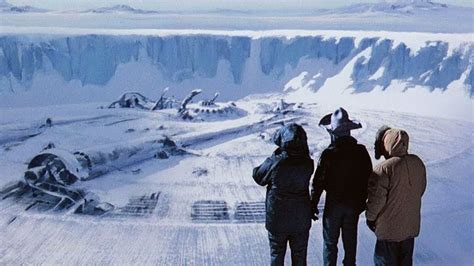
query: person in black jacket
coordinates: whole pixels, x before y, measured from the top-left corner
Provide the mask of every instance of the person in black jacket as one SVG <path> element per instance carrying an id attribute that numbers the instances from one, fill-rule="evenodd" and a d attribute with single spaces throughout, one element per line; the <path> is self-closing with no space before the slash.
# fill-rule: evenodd
<path id="1" fill-rule="evenodd" d="M 292 265 L 306 265 L 308 238 L 311 225 L 311 205 L 309 191 L 309 183 L 314 170 L 314 163 L 309 154 L 306 133 L 300 125 L 291 123 L 278 130 L 273 137 L 274 142 L 278 147 L 269 158 L 253 170 L 253 177 L 258 185 L 267 186 L 266 201 L 266 228 L 268 232 L 271 251 L 271 265 L 283 265 L 288 241 L 291 249 Z"/>
<path id="2" fill-rule="evenodd" d="M 350 131 L 362 127 L 359 122 L 350 120 L 346 110 L 340 108 L 322 118 L 319 125 L 325 127 L 331 137 L 331 144 L 321 154 L 312 184 L 311 199 L 314 218 L 317 219 L 318 211 L 317 207 L 323 190 L 326 191 L 326 196 L 323 220 L 324 253 L 323 257 L 325 265 L 336 265 L 338 252 L 337 245 L 339 237 L 342 230 L 342 240 L 345 253 L 343 265 L 356 265 L 357 228 L 359 216 L 365 208 L 367 196 L 368 179 L 372 172 L 372 165 L 370 157 L 364 145 L 358 144 L 356 139 L 350 135 Z"/>

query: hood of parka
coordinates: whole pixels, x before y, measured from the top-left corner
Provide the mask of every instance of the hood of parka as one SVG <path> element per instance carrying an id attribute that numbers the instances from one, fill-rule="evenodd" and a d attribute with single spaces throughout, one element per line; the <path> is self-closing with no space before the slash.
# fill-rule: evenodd
<path id="1" fill-rule="evenodd" d="M 405 155 L 408 153 L 409 141 L 409 137 L 407 132 L 401 129 L 389 129 L 384 133 L 383 140 L 384 148 L 389 157 L 389 158 L 394 157 L 400 157 Z"/>
<path id="2" fill-rule="evenodd" d="M 302 126 L 295 123 L 291 123 L 286 125 L 285 125 L 276 132 L 273 137 L 273 140 L 276 145 L 291 156 L 295 156 L 300 157 L 300 156 L 309 157 L 309 151 L 307 141 L 307 136 L 305 131 Z"/>

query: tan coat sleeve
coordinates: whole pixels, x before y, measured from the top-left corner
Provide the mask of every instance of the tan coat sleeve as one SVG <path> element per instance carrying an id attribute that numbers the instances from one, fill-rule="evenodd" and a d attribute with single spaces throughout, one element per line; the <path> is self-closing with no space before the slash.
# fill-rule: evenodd
<path id="1" fill-rule="evenodd" d="M 423 170 L 422 183 L 422 190 L 421 195 L 422 197 L 424 193 L 425 193 L 427 185 L 427 182 L 426 169 L 425 165 L 422 163 Z"/>
<path id="2" fill-rule="evenodd" d="M 379 164 L 374 170 L 369 180 L 368 191 L 368 200 L 367 204 L 366 215 L 367 219 L 371 221 L 375 221 L 385 205 L 387 201 L 388 190 L 389 186 L 389 178 L 387 174 Z"/>

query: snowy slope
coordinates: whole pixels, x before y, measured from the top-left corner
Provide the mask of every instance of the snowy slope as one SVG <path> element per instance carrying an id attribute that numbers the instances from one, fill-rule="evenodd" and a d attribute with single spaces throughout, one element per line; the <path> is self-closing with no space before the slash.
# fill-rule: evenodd
<path id="1" fill-rule="evenodd" d="M 460 102 L 461 108 L 450 109 L 445 103 L 437 114 L 444 113 L 452 117 L 470 110 L 473 96 L 473 51 L 472 34 L 448 34 L 373 32 L 319 31 L 221 31 L 113 30 L 101 30 L 79 29 L 72 31 L 65 28 L 14 28 L 4 27 L 0 43 L 0 92 L 4 100 L 0 106 L 16 106 L 73 103 L 88 101 L 110 101 L 127 91 L 137 91 L 154 99 L 164 87 L 170 87 L 173 95 L 180 97 L 197 88 L 204 90 L 204 95 L 211 96 L 218 90 L 225 100 L 234 100 L 253 93 L 280 92 L 286 85 L 286 92 L 301 90 L 312 92 L 306 99 L 317 98 L 318 93 L 334 96 L 337 104 L 342 94 L 357 95 L 397 91 L 402 99 L 418 98 L 424 94 L 439 101 L 446 97 Z M 431 106 L 438 106 L 440 102 L 434 102 Z"/>

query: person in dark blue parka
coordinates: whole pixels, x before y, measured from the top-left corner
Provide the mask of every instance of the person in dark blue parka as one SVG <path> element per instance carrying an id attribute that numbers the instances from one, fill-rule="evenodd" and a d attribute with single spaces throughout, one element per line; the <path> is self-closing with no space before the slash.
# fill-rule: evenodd
<path id="1" fill-rule="evenodd" d="M 290 243 L 292 265 L 306 265 L 308 239 L 312 215 L 309 187 L 309 183 L 314 170 L 314 163 L 310 156 L 307 141 L 306 133 L 302 127 L 294 122 L 280 128 L 273 137 L 274 143 L 279 147 L 262 164 L 253 170 L 253 178 L 259 185 L 267 187 L 266 200 L 266 225 L 269 235 L 271 254 L 271 265 L 283 265 L 288 241 Z"/>

